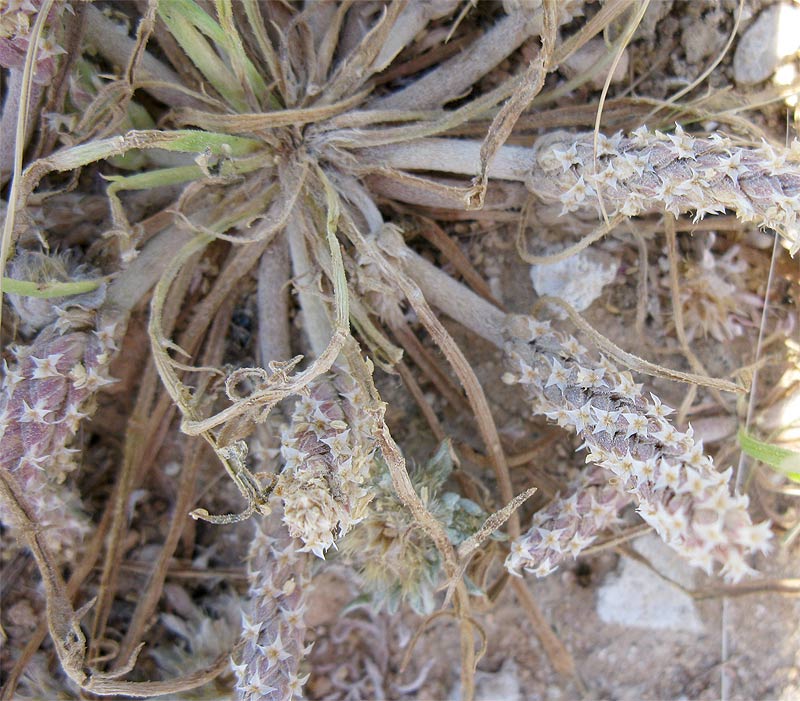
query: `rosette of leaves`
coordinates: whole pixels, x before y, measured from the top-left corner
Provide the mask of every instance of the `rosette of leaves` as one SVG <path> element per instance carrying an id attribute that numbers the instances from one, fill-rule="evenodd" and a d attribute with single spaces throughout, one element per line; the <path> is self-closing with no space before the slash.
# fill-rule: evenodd
<path id="1" fill-rule="evenodd" d="M 376 607 L 385 606 L 392 614 L 406 601 L 417 614 L 429 614 L 435 606 L 434 595 L 441 583 L 442 569 L 441 557 L 434 544 L 425 534 L 397 496 L 388 471 L 382 461 L 376 461 L 376 471 L 373 480 L 376 495 L 366 519 L 356 527 L 338 544 L 340 551 L 356 565 Z M 444 441 L 427 463 L 418 466 L 411 474 L 413 486 L 428 511 L 440 522 L 453 545 L 457 546 L 479 529 L 486 517 L 485 512 L 474 502 L 454 492 L 445 490 L 445 484 L 453 469 L 453 456 L 450 442 Z"/>

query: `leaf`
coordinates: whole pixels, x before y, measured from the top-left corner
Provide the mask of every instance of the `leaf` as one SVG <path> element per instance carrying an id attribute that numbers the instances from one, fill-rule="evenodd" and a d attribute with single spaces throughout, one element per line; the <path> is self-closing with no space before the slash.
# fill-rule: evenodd
<path id="1" fill-rule="evenodd" d="M 759 440 L 748 434 L 744 428 L 740 428 L 737 435 L 742 451 L 788 477 L 791 481 L 800 483 L 800 452 L 792 450 Z"/>
<path id="2" fill-rule="evenodd" d="M 28 297 L 32 297 L 46 299 L 84 294 L 96 290 L 109 279 L 105 278 L 92 279 L 69 282 L 60 282 L 40 283 L 32 281 L 14 279 L 7 277 L 2 277 L 2 290 L 7 293 Z"/>

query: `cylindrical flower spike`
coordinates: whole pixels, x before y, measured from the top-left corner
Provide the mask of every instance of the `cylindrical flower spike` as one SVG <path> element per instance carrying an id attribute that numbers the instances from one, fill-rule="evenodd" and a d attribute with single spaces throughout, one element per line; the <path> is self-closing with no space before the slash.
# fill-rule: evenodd
<path id="1" fill-rule="evenodd" d="M 647 398 L 628 372 L 620 372 L 608 359 L 592 360 L 574 337 L 552 330 L 548 324 L 529 317 L 516 317 L 507 351 L 513 370 L 504 379 L 524 385 L 531 395 L 534 411 L 576 430 L 589 452 L 586 460 L 606 470 L 606 483 L 620 494 L 634 497 L 640 514 L 670 546 L 692 563 L 710 573 L 715 564 L 721 565 L 722 575 L 734 582 L 752 571 L 744 559 L 755 551 L 767 552 L 771 535 L 769 521 L 754 525 L 747 511 L 748 497 L 729 493 L 729 483 L 732 471 L 718 472 L 701 444 L 694 441 L 691 428 L 685 433 L 674 428 L 667 417 L 673 411 L 652 394 Z M 556 562 L 551 555 L 556 545 L 563 550 L 561 535 L 541 534 L 541 524 L 534 523 L 534 527 L 512 546 L 512 553 L 505 565 L 515 572 L 522 566 L 535 569 L 550 557 L 548 572 Z M 580 489 L 573 507 L 586 517 L 596 503 L 612 503 L 604 489 L 602 499 L 582 499 Z M 542 523 L 552 523 L 548 510 Z M 577 545 L 569 549 L 574 556 L 579 551 Z"/>
<path id="2" fill-rule="evenodd" d="M 792 255 L 800 249 L 800 142 L 795 140 L 790 149 L 778 149 L 764 142 L 759 148 L 744 148 L 723 136 L 694 137 L 678 126 L 674 133 L 651 132 L 644 126 L 624 137 L 621 132 L 609 137 L 591 132 L 576 134 L 556 131 L 536 141 L 534 164 L 526 182 L 528 189 L 544 200 L 563 204 L 562 214 L 590 205 L 599 208 L 601 201 L 606 214 L 633 216 L 662 209 L 675 215 L 693 211 L 697 222 L 706 215 L 731 210 L 742 220 L 773 229 L 787 239 Z"/>
<path id="3" fill-rule="evenodd" d="M 291 535 L 303 541 L 302 551 L 309 551 L 322 558 L 326 550 L 353 525 L 363 519 L 373 494 L 364 486 L 368 478 L 374 451 L 374 443 L 362 411 L 366 401 L 360 398 L 360 387 L 351 379 L 341 372 L 336 381 L 339 391 L 329 381 L 323 381 L 314 386 L 309 395 L 298 400 L 293 413 L 291 424 L 283 436 L 281 450 L 285 465 L 274 493 L 284 502 L 284 520 Z"/>
<path id="4" fill-rule="evenodd" d="M 546 576 L 569 557 L 575 557 L 595 541 L 597 536 L 616 521 L 620 510 L 633 500 L 633 496 L 618 489 L 610 483 L 604 469 L 595 466 L 590 468 L 571 483 L 565 495 L 561 495 L 535 514 L 531 528 L 522 536 L 513 542 L 504 566 L 513 574 L 519 575 L 521 569 L 540 577 Z"/>
<path id="5" fill-rule="evenodd" d="M 30 40 L 30 34 L 42 5 L 41 0 L 11 0 L 0 5 L 0 66 L 21 70 L 24 66 Z M 67 52 L 57 42 L 58 30 L 53 26 L 59 15 L 59 11 L 56 5 L 51 9 L 44 32 L 37 46 L 33 74 L 33 81 L 40 85 L 48 85 L 56 74 L 58 56 Z"/>
<path id="6" fill-rule="evenodd" d="M 88 518 L 80 511 L 80 498 L 63 483 L 66 475 L 77 467 L 69 445 L 82 420 L 94 411 L 93 401 L 98 388 L 113 381 L 105 374 L 114 348 L 113 329 L 70 331 L 65 317 L 42 330 L 30 345 L 14 347 L 12 363 L 5 361 L 0 406 L 0 469 L 12 471 L 25 493 L 52 552 L 68 558 L 74 555 L 76 548 L 89 528 Z"/>
<path id="7" fill-rule="evenodd" d="M 242 613 L 242 639 L 243 649 L 238 663 L 232 659 L 232 667 L 237 679 L 235 690 L 237 701 L 286 701 L 302 694 L 302 688 L 309 676 L 300 674 L 300 665 L 306 653 L 304 645 L 305 626 L 304 617 L 310 582 L 310 555 L 298 552 L 298 545 L 279 525 L 273 532 L 282 532 L 282 536 L 273 537 L 267 532 L 269 521 L 256 522 L 254 538 L 250 545 L 248 567 L 250 583 L 250 601 L 246 611 Z"/>

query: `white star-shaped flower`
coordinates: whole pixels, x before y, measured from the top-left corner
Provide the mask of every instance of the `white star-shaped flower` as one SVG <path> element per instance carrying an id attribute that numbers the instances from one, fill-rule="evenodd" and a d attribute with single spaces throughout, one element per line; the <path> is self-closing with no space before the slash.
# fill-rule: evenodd
<path id="1" fill-rule="evenodd" d="M 260 646 L 260 651 L 267 660 L 270 668 L 282 661 L 291 657 L 291 655 L 286 649 L 281 639 L 280 630 L 276 636 L 275 640 L 268 646 Z"/>
<path id="2" fill-rule="evenodd" d="M 545 388 L 555 385 L 563 392 L 569 384 L 570 370 L 561 364 L 555 357 L 552 361 L 551 372 L 545 385 Z"/>
<path id="3" fill-rule="evenodd" d="M 622 417 L 626 420 L 628 424 L 625 436 L 626 439 L 634 435 L 644 438 L 648 436 L 648 418 L 637 413 L 622 412 Z"/>
<path id="4" fill-rule="evenodd" d="M 596 194 L 595 190 L 587 183 L 582 175 L 577 180 L 572 187 L 562 194 L 559 199 L 563 205 L 562 214 L 568 213 L 577 208 L 586 201 L 587 198 Z"/>
<path id="5" fill-rule="evenodd" d="M 740 528 L 735 535 L 736 542 L 752 551 L 759 551 L 766 554 L 772 549 L 771 540 L 773 536 L 770 521 L 765 521 L 758 524 Z"/>
<path id="6" fill-rule="evenodd" d="M 596 424 L 592 434 L 595 434 L 605 432 L 613 436 L 617 431 L 617 422 L 620 416 L 620 412 L 616 411 L 607 411 L 595 408 L 594 407 L 594 412 L 596 419 Z"/>
<path id="7" fill-rule="evenodd" d="M 288 699 L 296 697 L 302 697 L 303 687 L 307 682 L 310 677 L 310 673 L 301 677 L 294 673 L 289 676 L 286 689 Z"/>
<path id="8" fill-rule="evenodd" d="M 34 356 L 30 356 L 31 362 L 36 366 L 31 376 L 32 379 L 42 379 L 54 377 L 61 377 L 63 374 L 58 371 L 57 366 L 58 361 L 63 357 L 62 353 L 49 354 L 44 358 L 38 358 Z"/>
<path id="9" fill-rule="evenodd" d="M 69 403 L 66 410 L 59 422 L 65 424 L 69 429 L 71 433 L 76 433 L 80 425 L 81 420 L 88 417 L 88 414 L 80 411 L 78 405 L 75 403 Z"/>
<path id="10" fill-rule="evenodd" d="M 676 124 L 676 129 L 674 133 L 667 135 L 672 144 L 672 151 L 679 159 L 689 159 L 696 160 L 696 156 L 694 148 L 694 139 L 684 131 L 680 125 Z"/>
<path id="11" fill-rule="evenodd" d="M 583 387 L 598 387 L 603 385 L 603 378 L 605 374 L 605 368 L 589 368 L 579 367 L 576 382 L 579 385 Z"/>
<path id="12" fill-rule="evenodd" d="M 570 169 L 572 165 L 580 164 L 580 161 L 575 144 L 571 144 L 568 148 L 564 149 L 555 147 L 552 150 L 553 155 L 564 172 Z"/>
<path id="13" fill-rule="evenodd" d="M 263 622 L 252 622 L 248 616 L 242 611 L 242 637 L 246 640 L 255 642 L 260 634 Z"/>
<path id="14" fill-rule="evenodd" d="M 247 666 L 244 662 L 237 664 L 232 656 L 230 658 L 230 667 L 232 671 L 235 675 L 238 683 L 242 683 L 246 674 Z"/>
<path id="15" fill-rule="evenodd" d="M 548 530 L 550 529 L 538 529 L 542 539 L 539 547 L 555 551 L 560 553 L 562 549 L 560 541 L 560 537 L 564 530 L 565 529 Z"/>
<path id="16" fill-rule="evenodd" d="M 540 578 L 548 575 L 554 571 L 555 567 L 551 564 L 550 560 L 546 558 L 537 567 L 533 568 L 526 568 L 526 572 L 531 573 Z"/>
<path id="17" fill-rule="evenodd" d="M 635 146 L 642 148 L 649 145 L 650 137 L 649 129 L 646 125 L 642 125 L 631 132 L 631 138 Z"/>
<path id="18" fill-rule="evenodd" d="M 46 423 L 45 418 L 52 410 L 44 405 L 44 400 L 40 399 L 35 403 L 33 407 L 30 407 L 27 402 L 23 400 L 23 409 L 20 414 L 19 421 L 25 423 Z"/>
<path id="19" fill-rule="evenodd" d="M 24 379 L 23 374 L 16 368 L 10 368 L 5 359 L 3 361 L 3 389 L 9 397 L 13 394 L 15 386 Z"/>
<path id="20" fill-rule="evenodd" d="M 670 414 L 674 413 L 674 409 L 664 405 L 658 397 L 651 393 L 652 403 L 648 404 L 647 411 L 648 415 L 657 418 L 664 418 Z"/>

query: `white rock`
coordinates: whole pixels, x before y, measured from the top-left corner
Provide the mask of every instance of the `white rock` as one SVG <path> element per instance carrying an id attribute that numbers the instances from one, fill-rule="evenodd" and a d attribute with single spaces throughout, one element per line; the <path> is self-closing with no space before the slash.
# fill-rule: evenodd
<path id="1" fill-rule="evenodd" d="M 747 85 L 761 82 L 771 77 L 781 62 L 800 50 L 800 7 L 794 4 L 781 3 L 767 7 L 746 30 L 739 41 L 734 55 L 733 68 L 735 81 L 739 84 Z"/>
<path id="2" fill-rule="evenodd" d="M 704 628 L 692 598 L 678 587 L 659 576 L 643 564 L 628 558 L 623 558 L 617 575 L 610 578 L 598 591 L 597 612 L 602 622 L 644 629 L 702 632 Z M 643 555 L 664 575 L 686 587 L 692 586 L 694 575 L 692 568 L 655 535 L 648 535 L 636 540 L 633 547 Z"/>
<path id="3" fill-rule="evenodd" d="M 618 267 L 617 260 L 604 252 L 590 249 L 583 251 L 562 261 L 547 265 L 532 265 L 530 274 L 534 289 L 539 296 L 548 295 L 558 297 L 569 303 L 578 311 L 586 310 L 600 295 L 603 288 L 614 280 Z"/>

